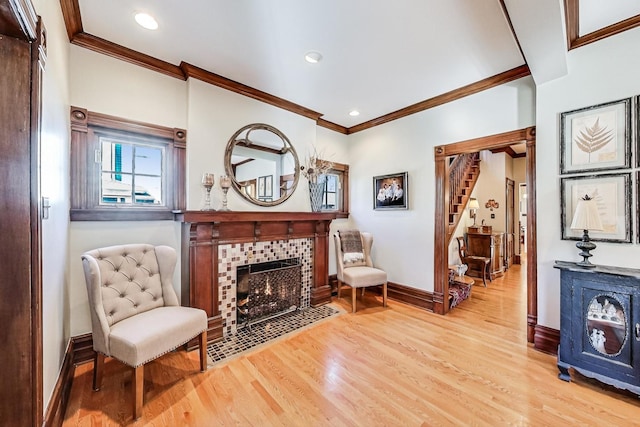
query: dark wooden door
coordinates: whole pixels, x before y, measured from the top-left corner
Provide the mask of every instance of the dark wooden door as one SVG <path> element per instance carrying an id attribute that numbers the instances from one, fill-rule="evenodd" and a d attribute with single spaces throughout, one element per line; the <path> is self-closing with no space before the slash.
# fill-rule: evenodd
<path id="1" fill-rule="evenodd" d="M 510 268 L 513 263 L 515 246 L 515 208 L 515 182 L 507 177 L 506 179 L 506 215 L 505 234 L 504 239 L 505 243 L 504 258 L 504 263 L 505 269 Z"/>
<path id="2" fill-rule="evenodd" d="M 38 20 L 30 15 L 31 20 L 13 15 L 14 8 L 7 6 L 7 2 L 0 0 L 0 181 L 2 185 L 0 192 L 0 204 L 2 215 L 0 222 L 0 257 L 2 261 L 0 271 L 0 341 L 4 347 L 0 354 L 0 365 L 2 369 L 2 383 L 0 387 L 0 424 L 9 426 L 42 426 L 43 412 L 42 392 L 41 241 L 39 158 L 41 61 L 44 61 L 44 50 L 40 50 L 43 37 L 40 26 L 29 27 Z M 30 40 L 35 33 L 37 40 Z M 28 30 L 29 35 L 21 33 Z"/>

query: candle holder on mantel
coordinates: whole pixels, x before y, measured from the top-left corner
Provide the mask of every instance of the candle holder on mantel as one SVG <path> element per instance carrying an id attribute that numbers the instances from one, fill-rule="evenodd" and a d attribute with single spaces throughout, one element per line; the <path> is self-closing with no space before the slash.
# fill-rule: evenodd
<path id="1" fill-rule="evenodd" d="M 231 181 L 230 177 L 226 175 L 222 175 L 220 178 L 220 183 L 223 193 L 223 199 L 222 201 L 223 205 L 220 211 L 230 211 L 230 210 L 227 206 L 227 194 L 229 189 L 231 185 Z"/>
<path id="2" fill-rule="evenodd" d="M 205 201 L 204 205 L 202 209 L 204 211 L 212 211 L 216 210 L 211 207 L 211 198 L 210 196 L 211 190 L 214 185 L 214 173 L 203 173 L 202 178 L 202 184 L 206 190 Z"/>

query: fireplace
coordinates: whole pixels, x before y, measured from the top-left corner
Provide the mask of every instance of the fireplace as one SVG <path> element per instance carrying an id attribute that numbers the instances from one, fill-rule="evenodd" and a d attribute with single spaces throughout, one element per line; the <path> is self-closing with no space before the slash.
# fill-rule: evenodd
<path id="1" fill-rule="evenodd" d="M 237 266 L 236 302 L 237 322 L 238 326 L 248 325 L 292 311 L 301 307 L 301 297 L 302 274 L 300 261 L 297 257 L 288 259 Z"/>
<path id="2" fill-rule="evenodd" d="M 223 323 L 223 336 L 235 335 L 238 328 L 247 322 L 238 306 L 242 299 L 238 294 L 238 286 L 247 286 L 243 283 L 242 273 L 244 268 L 265 263 L 269 264 L 275 262 L 287 262 L 292 259 L 296 259 L 300 269 L 298 278 L 299 296 L 295 305 L 299 308 L 308 308 L 310 304 L 311 285 L 313 277 L 312 270 L 314 265 L 312 254 L 313 243 L 312 239 L 292 239 L 260 242 L 240 243 L 218 246 L 218 261 L 219 305 Z M 269 282 L 272 287 L 273 282 L 270 278 Z"/>
<path id="3" fill-rule="evenodd" d="M 182 288 L 182 304 L 204 309 L 208 317 L 208 341 L 212 342 L 236 333 L 237 328 L 236 285 L 236 267 L 243 265 L 294 258 L 299 258 L 302 272 L 301 309 L 324 304 L 331 301 L 331 290 L 328 279 L 329 249 L 329 229 L 331 221 L 336 218 L 336 213 L 322 212 L 254 212 L 186 211 L 177 213 L 175 219 L 182 222 L 182 259 L 181 266 Z M 197 342 L 193 341 L 189 347 L 197 346 Z"/>

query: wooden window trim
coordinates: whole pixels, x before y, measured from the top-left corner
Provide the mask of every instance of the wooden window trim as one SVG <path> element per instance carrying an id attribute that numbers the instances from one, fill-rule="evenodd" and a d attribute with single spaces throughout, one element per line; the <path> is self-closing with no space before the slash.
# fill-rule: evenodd
<path id="1" fill-rule="evenodd" d="M 71 107 L 71 202 L 70 217 L 71 221 L 133 221 L 156 220 L 174 220 L 174 211 L 186 210 L 186 130 L 155 125 L 92 112 L 78 107 Z M 166 175 L 167 185 L 166 206 L 160 207 L 143 206 L 139 207 L 105 206 L 98 203 L 98 183 L 94 168 L 94 149 L 96 132 L 122 136 L 126 135 L 147 138 L 153 138 L 166 144 L 166 156 L 167 166 Z"/>

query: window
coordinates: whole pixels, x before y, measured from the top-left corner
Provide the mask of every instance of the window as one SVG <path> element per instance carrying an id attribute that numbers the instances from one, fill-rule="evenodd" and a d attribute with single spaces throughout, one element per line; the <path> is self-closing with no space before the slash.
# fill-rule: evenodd
<path id="1" fill-rule="evenodd" d="M 100 141 L 101 170 L 100 191 L 100 205 L 146 206 L 164 206 L 165 195 L 166 191 L 163 173 L 165 158 L 165 152 L 164 147 L 130 142 L 125 139 L 117 139 L 102 137 Z"/>
<path id="2" fill-rule="evenodd" d="M 173 220 L 173 210 L 185 209 L 185 147 L 186 131 L 141 123 L 90 112 L 73 106 L 71 110 L 72 132 L 71 159 L 72 178 L 71 183 L 71 220 Z"/>
<path id="3" fill-rule="evenodd" d="M 349 211 L 349 202 L 348 195 L 349 187 L 348 183 L 349 173 L 349 166 L 341 163 L 333 163 L 332 168 L 324 174 L 325 180 L 325 185 L 323 197 L 322 211 L 338 212 L 338 217 L 348 217 Z"/>

